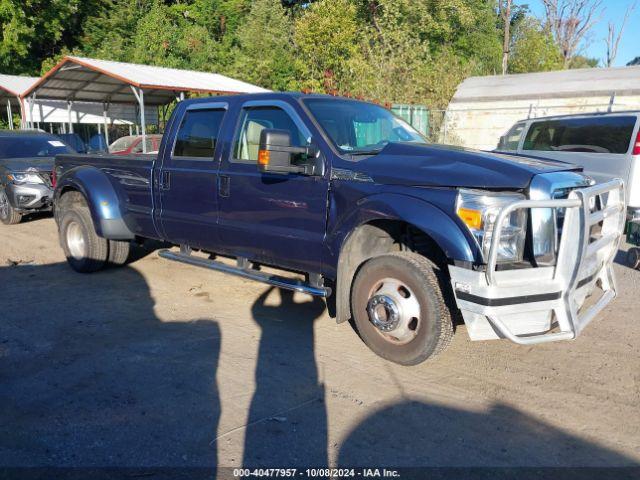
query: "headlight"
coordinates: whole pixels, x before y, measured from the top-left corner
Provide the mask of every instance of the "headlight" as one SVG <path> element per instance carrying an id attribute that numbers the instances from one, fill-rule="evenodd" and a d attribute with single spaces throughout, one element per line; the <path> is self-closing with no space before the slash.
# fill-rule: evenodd
<path id="1" fill-rule="evenodd" d="M 502 208 L 513 202 L 525 199 L 524 195 L 512 193 L 493 193 L 476 190 L 466 190 L 460 189 L 458 196 L 456 210 L 458 215 L 469 229 L 481 248 L 485 262 L 488 258 L 495 223 Z M 497 261 L 502 263 L 519 261 L 523 259 L 524 244 L 526 235 L 527 213 L 526 209 L 519 209 L 512 212 L 504 221 L 498 246 Z"/>
<path id="2" fill-rule="evenodd" d="M 42 184 L 44 183 L 41 177 L 34 173 L 14 173 L 12 174 L 8 174 L 7 177 L 9 180 L 17 184 L 33 183 L 38 184 Z"/>

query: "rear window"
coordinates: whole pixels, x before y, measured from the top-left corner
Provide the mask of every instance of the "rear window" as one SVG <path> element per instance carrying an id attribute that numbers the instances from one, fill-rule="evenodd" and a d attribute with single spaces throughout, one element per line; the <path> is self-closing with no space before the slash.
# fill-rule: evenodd
<path id="1" fill-rule="evenodd" d="M 625 154 L 629 149 L 632 135 L 637 118 L 633 116 L 610 116 L 608 117 L 578 118 L 551 120 L 538 122 L 532 124 L 526 136 L 523 148 L 524 150 L 545 151 L 556 151 L 594 153 L 602 153 Z"/>
<path id="2" fill-rule="evenodd" d="M 137 136 L 124 136 L 114 141 L 109 147 L 109 152 L 117 152 L 126 150 L 137 140 Z"/>

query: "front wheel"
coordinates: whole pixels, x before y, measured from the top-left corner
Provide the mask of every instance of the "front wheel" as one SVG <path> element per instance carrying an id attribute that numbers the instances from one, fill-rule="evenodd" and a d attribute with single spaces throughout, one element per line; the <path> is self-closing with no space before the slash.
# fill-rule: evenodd
<path id="1" fill-rule="evenodd" d="M 0 220 L 3 224 L 8 225 L 12 225 L 20 223 L 22 218 L 22 214 L 14 209 L 9 202 L 8 197 L 4 188 L 0 186 Z"/>
<path id="2" fill-rule="evenodd" d="M 352 313 L 357 331 L 367 346 L 378 355 L 388 360 L 404 365 L 415 365 L 443 351 L 450 342 L 453 334 L 453 327 L 450 314 L 443 295 L 439 269 L 429 259 L 412 252 L 400 252 L 375 257 L 367 261 L 360 269 L 353 283 L 351 303 Z"/>

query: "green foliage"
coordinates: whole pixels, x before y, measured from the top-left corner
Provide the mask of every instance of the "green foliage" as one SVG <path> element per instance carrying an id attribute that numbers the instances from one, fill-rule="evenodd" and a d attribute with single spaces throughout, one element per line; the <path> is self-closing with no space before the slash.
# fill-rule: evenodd
<path id="1" fill-rule="evenodd" d="M 460 81 L 470 75 L 493 74 L 501 70 L 503 22 L 492 0 L 85 0 L 0 0 L 0 21 L 4 30 L 0 45 L 0 72 L 34 74 L 48 70 L 65 54 L 215 72 L 231 76 L 275 90 L 307 89 L 357 95 L 384 102 L 419 103 L 444 109 Z M 510 72 L 523 72 L 559 68 L 557 47 L 552 38 L 530 15 L 526 7 L 515 6 L 510 20 L 513 33 Z M 589 59 L 576 58 L 573 65 L 584 65 Z"/>
<path id="2" fill-rule="evenodd" d="M 2 26 L 2 37 L 0 41 L 0 69 L 3 73 L 26 74 L 34 74 L 38 72 L 43 59 L 56 54 L 62 49 L 75 47 L 79 42 L 83 23 L 102 0 L 0 0 L 0 22 Z"/>
<path id="3" fill-rule="evenodd" d="M 570 69 L 587 68 L 594 68 L 599 66 L 600 61 L 596 58 L 587 57 L 582 55 L 576 55 L 570 60 L 568 68 Z"/>
<path id="4" fill-rule="evenodd" d="M 301 77 L 299 81 L 302 87 L 317 90 L 343 90 L 349 86 L 350 67 L 351 63 L 359 53 L 359 37 L 357 11 L 355 4 L 349 0 L 321 0 L 310 5 L 304 13 L 295 23 L 293 36 L 298 58 L 297 64 Z"/>
<path id="5" fill-rule="evenodd" d="M 563 65 L 563 59 L 560 50 L 554 41 L 551 32 L 542 27 L 539 21 L 532 19 L 526 19 L 517 26 L 512 37 L 511 56 L 509 64 L 509 73 L 523 73 L 533 71 L 546 71 L 562 69 Z"/>
<path id="6" fill-rule="evenodd" d="M 237 46 L 233 50 L 231 57 L 233 62 L 228 72 L 232 76 L 275 90 L 285 90 L 296 88 L 295 82 L 296 72 L 294 49 L 292 42 L 292 22 L 279 0 L 256 0 L 242 25 L 238 29 L 236 39 Z"/>

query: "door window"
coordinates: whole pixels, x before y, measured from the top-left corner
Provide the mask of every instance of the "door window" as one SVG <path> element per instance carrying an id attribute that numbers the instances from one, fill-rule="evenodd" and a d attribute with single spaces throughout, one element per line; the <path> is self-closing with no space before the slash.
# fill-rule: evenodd
<path id="1" fill-rule="evenodd" d="M 234 159 L 247 162 L 257 162 L 258 158 L 259 143 L 262 130 L 267 129 L 277 129 L 289 131 L 291 135 L 291 142 L 292 146 L 307 146 L 306 139 L 291 117 L 282 109 L 278 107 L 249 107 L 242 110 L 240 125 L 240 130 L 237 136 L 234 148 Z"/>
<path id="2" fill-rule="evenodd" d="M 550 151 L 561 151 L 591 153 L 604 153 L 623 154 L 627 152 L 630 146 L 631 138 L 636 122 L 636 117 L 630 116 L 601 116 L 603 117 L 579 118 L 572 118 L 544 121 L 533 123 L 526 136 L 523 148 L 525 150 Z"/>
<path id="3" fill-rule="evenodd" d="M 174 157 L 196 157 L 213 159 L 215 147 L 225 110 L 223 109 L 203 109 L 201 110 L 188 110 L 185 115 L 179 128 L 174 149 Z"/>

